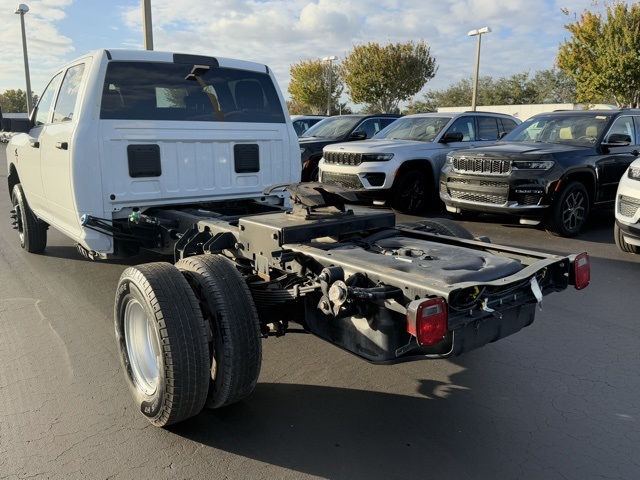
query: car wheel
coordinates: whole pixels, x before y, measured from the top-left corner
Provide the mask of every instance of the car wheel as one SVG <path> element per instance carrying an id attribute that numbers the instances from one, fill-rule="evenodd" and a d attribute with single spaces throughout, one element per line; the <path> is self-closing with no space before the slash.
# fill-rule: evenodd
<path id="1" fill-rule="evenodd" d="M 250 394 L 256 385 L 261 368 L 262 354 L 262 343 L 258 313 L 246 282 L 230 260 L 218 255 L 199 255 L 180 260 L 176 265 L 185 277 L 196 294 L 204 317 L 210 328 L 209 356 L 210 374 L 208 394 L 206 404 L 207 408 L 217 408 L 234 403 Z"/>
<path id="2" fill-rule="evenodd" d="M 410 214 L 414 214 L 422 212 L 426 207 L 427 202 L 428 186 L 427 176 L 423 173 L 417 170 L 409 170 L 400 174 L 394 185 L 392 195 L 392 207 L 401 213 Z"/>
<path id="3" fill-rule="evenodd" d="M 614 237 L 616 245 L 620 250 L 626 253 L 640 254 L 640 247 L 635 245 L 630 244 L 625 241 L 621 230 L 616 223 L 614 226 Z"/>
<path id="4" fill-rule="evenodd" d="M 127 384 L 140 411 L 155 426 L 163 427 L 190 418 L 201 411 L 206 401 L 209 383 L 209 354 L 207 330 L 195 295 L 188 283 L 176 267 L 168 263 L 156 262 L 127 268 L 121 275 L 116 294 L 114 313 L 116 337 Z"/>
<path id="5" fill-rule="evenodd" d="M 30 208 L 26 200 L 21 184 L 16 184 L 13 189 L 12 194 L 12 200 L 13 208 L 11 216 L 14 221 L 14 228 L 18 231 L 21 247 L 30 253 L 40 253 L 46 248 L 47 240 L 47 233 L 48 225 L 37 218 Z"/>
<path id="6" fill-rule="evenodd" d="M 589 212 L 590 205 L 587 191 L 583 184 L 579 182 L 572 182 L 565 187 L 550 208 L 550 210 L 544 220 L 544 227 L 550 233 L 557 236 L 568 237 L 572 237 L 578 234 L 581 230 L 586 222 Z"/>

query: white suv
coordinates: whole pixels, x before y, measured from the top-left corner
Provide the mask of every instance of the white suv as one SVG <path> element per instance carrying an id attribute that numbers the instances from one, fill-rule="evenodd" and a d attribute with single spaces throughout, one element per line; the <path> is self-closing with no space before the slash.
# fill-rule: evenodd
<path id="1" fill-rule="evenodd" d="M 616 244 L 620 250 L 630 253 L 640 254 L 640 160 L 635 160 L 629 167 L 621 179 L 618 188 L 616 198 L 614 235 Z"/>
<path id="2" fill-rule="evenodd" d="M 477 112 L 459 113 L 435 113 L 408 115 L 397 120 L 377 134 L 373 139 L 352 143 L 342 143 L 326 146 L 323 151 L 323 158 L 320 163 L 320 182 L 341 186 L 353 190 L 359 197 L 388 202 L 394 208 L 403 213 L 418 213 L 426 207 L 431 197 L 436 198 L 438 177 L 448 152 L 457 149 L 493 143 L 516 127 L 521 121 L 504 114 Z"/>

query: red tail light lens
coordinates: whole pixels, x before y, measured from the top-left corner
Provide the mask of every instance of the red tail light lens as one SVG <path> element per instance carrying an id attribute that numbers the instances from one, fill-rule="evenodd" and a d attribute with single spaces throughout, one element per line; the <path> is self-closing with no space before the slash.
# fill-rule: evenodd
<path id="1" fill-rule="evenodd" d="M 443 340 L 447 333 L 448 318 L 446 301 L 442 298 L 435 298 L 424 300 L 418 300 L 410 303 L 407 309 L 407 331 L 412 335 L 416 336 L 418 344 L 422 346 L 426 346 L 436 344 Z"/>
<path id="2" fill-rule="evenodd" d="M 576 256 L 573 264 L 574 270 L 574 277 L 575 289 L 580 290 L 586 288 L 590 282 L 590 262 L 589 257 L 587 252 L 584 252 Z"/>

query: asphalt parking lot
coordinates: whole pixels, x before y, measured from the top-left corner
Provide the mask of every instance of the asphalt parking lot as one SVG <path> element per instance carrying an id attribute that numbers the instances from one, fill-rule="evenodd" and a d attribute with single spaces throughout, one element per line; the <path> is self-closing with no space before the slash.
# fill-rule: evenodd
<path id="1" fill-rule="evenodd" d="M 21 250 L 9 218 L 9 194 L 0 188 L 0 251 L 0 478 L 95 478 L 360 479 L 623 479 L 640 479 L 640 347 L 640 326 L 635 302 L 640 291 L 640 257 L 618 252 L 613 242 L 613 214 L 594 214 L 584 232 L 574 239 L 552 237 L 542 230 L 490 215 L 464 224 L 474 235 L 486 235 L 497 243 L 561 253 L 589 252 L 592 263 L 592 284 L 584 291 L 571 290 L 546 297 L 534 323 L 523 331 L 458 358 L 383 366 L 368 364 L 308 334 L 297 332 L 265 340 L 262 372 L 255 392 L 243 402 L 223 410 L 207 411 L 170 429 L 154 429 L 133 407 L 119 364 L 113 332 L 113 297 L 118 277 L 127 265 L 153 259 L 142 257 L 126 261 L 91 262 L 81 259 L 68 239 L 52 230 L 45 255 L 30 255 Z M 6 183 L 4 148 L 0 147 L 0 175 Z M 447 216 L 441 209 L 433 209 L 428 216 Z"/>

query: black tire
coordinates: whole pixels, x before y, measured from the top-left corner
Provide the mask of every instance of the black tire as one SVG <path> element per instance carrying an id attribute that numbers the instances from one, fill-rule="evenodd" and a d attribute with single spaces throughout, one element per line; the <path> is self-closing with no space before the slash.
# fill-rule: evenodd
<path id="1" fill-rule="evenodd" d="M 590 205 L 589 196 L 587 191 L 583 184 L 579 182 L 571 182 L 563 189 L 555 202 L 551 205 L 550 210 L 544 219 L 544 226 L 547 232 L 557 236 L 568 237 L 572 237 L 576 235 L 581 231 L 585 224 L 589 213 Z"/>
<path id="2" fill-rule="evenodd" d="M 205 319 L 209 321 L 211 331 L 210 350 L 210 380 L 206 406 L 210 408 L 217 408 L 237 402 L 251 393 L 256 385 L 260 373 L 262 360 L 262 343 L 258 313 L 246 282 L 230 260 L 218 255 L 200 255 L 182 259 L 176 264 L 196 293 Z"/>
<path id="3" fill-rule="evenodd" d="M 448 219 L 441 218 L 437 219 L 429 219 L 410 224 L 398 225 L 402 228 L 408 228 L 418 230 L 464 239 L 473 240 L 474 236 L 464 227 Z"/>
<path id="4" fill-rule="evenodd" d="M 199 413 L 205 405 L 209 379 L 209 355 L 207 331 L 195 294 L 179 270 L 169 263 L 156 262 L 127 268 L 120 277 L 115 300 L 114 314 L 116 337 L 127 384 L 139 409 L 154 426 L 162 427 L 182 421 Z"/>
<path id="5" fill-rule="evenodd" d="M 416 214 L 424 211 L 427 205 L 429 186 L 427 176 L 423 173 L 417 170 L 408 170 L 400 174 L 394 183 L 392 193 L 391 204 L 393 208 L 401 213 L 408 214 Z"/>
<path id="6" fill-rule="evenodd" d="M 30 253 L 40 253 L 46 248 L 47 240 L 47 233 L 48 225 L 37 218 L 29 207 L 22 188 L 20 184 L 16 184 L 13 189 L 12 194 L 13 213 L 12 216 L 15 222 L 15 227 L 18 231 L 20 240 L 21 247 Z"/>
<path id="7" fill-rule="evenodd" d="M 640 247 L 635 245 L 630 244 L 625 241 L 621 230 L 617 224 L 614 224 L 614 237 L 616 245 L 621 251 L 627 253 L 640 254 Z"/>
<path id="8" fill-rule="evenodd" d="M 316 159 L 311 159 L 307 168 L 303 168 L 301 175 L 301 182 L 319 182 L 319 164 L 320 158 Z"/>

